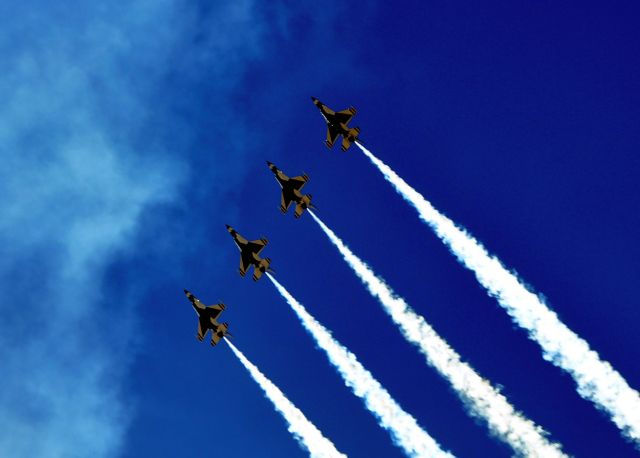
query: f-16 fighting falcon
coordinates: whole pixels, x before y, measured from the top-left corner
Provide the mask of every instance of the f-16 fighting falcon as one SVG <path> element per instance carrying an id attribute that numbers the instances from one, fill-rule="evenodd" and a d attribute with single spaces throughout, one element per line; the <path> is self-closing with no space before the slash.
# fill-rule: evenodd
<path id="1" fill-rule="evenodd" d="M 313 103 L 317 106 L 326 122 L 328 127 L 327 136 L 325 143 L 328 148 L 332 148 L 335 141 L 340 134 L 343 137 L 341 149 L 345 152 L 351 145 L 351 143 L 357 140 L 360 130 L 358 127 L 351 128 L 347 125 L 351 119 L 356 114 L 356 110 L 353 106 L 343 111 L 335 112 L 322 103 L 316 97 L 311 97 Z"/>
<path id="2" fill-rule="evenodd" d="M 272 163 L 267 161 L 268 167 L 274 174 L 277 181 L 282 189 L 281 203 L 280 210 L 284 215 L 293 201 L 297 203 L 294 214 L 295 218 L 299 218 L 307 208 L 316 208 L 311 203 L 312 196 L 309 194 L 303 195 L 300 191 L 310 178 L 305 174 L 299 176 L 290 178 L 286 175 Z"/>
<path id="3" fill-rule="evenodd" d="M 228 323 L 218 323 L 216 319 L 226 307 L 223 303 L 221 303 L 207 307 L 203 303 L 187 290 L 185 288 L 184 292 L 191 303 L 198 317 L 198 327 L 196 336 L 199 341 L 203 341 L 208 331 L 212 330 L 211 341 L 211 345 L 215 346 L 223 337 L 227 336 L 231 337 L 231 335 L 228 331 Z"/>
<path id="4" fill-rule="evenodd" d="M 244 277 L 248 269 L 252 264 L 255 268 L 254 269 L 253 280 L 256 281 L 266 272 L 274 272 L 269 268 L 271 260 L 268 258 L 261 259 L 258 255 L 267 244 L 269 242 L 265 237 L 258 240 L 248 241 L 230 226 L 226 225 L 227 230 L 228 230 L 241 253 L 239 272 Z"/>

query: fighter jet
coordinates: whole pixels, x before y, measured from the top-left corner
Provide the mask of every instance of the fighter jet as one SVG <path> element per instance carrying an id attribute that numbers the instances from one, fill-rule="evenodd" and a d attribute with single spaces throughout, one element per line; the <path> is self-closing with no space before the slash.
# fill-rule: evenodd
<path id="1" fill-rule="evenodd" d="M 185 294 L 191 303 L 198 317 L 198 327 L 196 336 L 198 340 L 202 342 L 210 329 L 212 331 L 210 344 L 214 346 L 225 336 L 232 336 L 228 331 L 228 323 L 218 323 L 216 319 L 226 307 L 222 302 L 208 307 L 204 305 L 201 301 L 191 294 L 188 290 L 184 289 Z"/>
<path id="2" fill-rule="evenodd" d="M 335 112 L 322 103 L 316 97 L 311 97 L 313 103 L 317 106 L 326 122 L 328 127 L 327 136 L 325 143 L 328 148 L 332 148 L 335 141 L 340 134 L 343 137 L 341 149 L 345 151 L 350 147 L 352 142 L 356 141 L 360 131 L 358 127 L 351 128 L 347 125 L 351 119 L 356 114 L 356 110 L 353 106 L 343 111 Z"/>
<path id="3" fill-rule="evenodd" d="M 307 208 L 316 208 L 310 203 L 312 198 L 311 194 L 303 195 L 300 191 L 310 178 L 305 174 L 299 176 L 290 178 L 286 175 L 272 163 L 267 161 L 268 167 L 274 174 L 277 181 L 282 189 L 281 203 L 280 210 L 284 215 L 293 201 L 297 203 L 294 215 L 298 219 Z"/>
<path id="4" fill-rule="evenodd" d="M 248 241 L 230 226 L 226 225 L 227 230 L 228 230 L 241 253 L 239 272 L 242 277 L 244 277 L 248 269 L 252 264 L 255 268 L 254 269 L 253 280 L 256 281 L 266 272 L 274 272 L 269 268 L 271 261 L 268 257 L 263 259 L 258 256 L 268 242 L 267 238 L 262 238 L 258 240 Z"/>

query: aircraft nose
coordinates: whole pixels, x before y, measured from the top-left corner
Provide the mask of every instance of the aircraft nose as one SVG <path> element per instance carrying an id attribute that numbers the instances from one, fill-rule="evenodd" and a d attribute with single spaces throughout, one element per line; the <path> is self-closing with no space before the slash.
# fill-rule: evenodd
<path id="1" fill-rule="evenodd" d="M 270 161 L 266 161 L 266 162 L 269 167 L 273 165 Z"/>
<path id="2" fill-rule="evenodd" d="M 311 95 L 311 100 L 315 102 L 315 101 L 319 100 L 318 99 L 312 96 Z"/>
<path id="3" fill-rule="evenodd" d="M 225 225 L 227 229 L 231 229 L 231 226 L 230 226 L 226 224 Z"/>

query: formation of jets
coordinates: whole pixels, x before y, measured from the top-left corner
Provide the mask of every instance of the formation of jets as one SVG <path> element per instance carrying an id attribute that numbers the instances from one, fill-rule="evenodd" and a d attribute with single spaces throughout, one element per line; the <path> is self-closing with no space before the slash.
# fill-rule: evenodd
<path id="1" fill-rule="evenodd" d="M 292 203 L 295 202 L 294 218 L 299 218 L 308 208 L 316 209 L 311 203 L 312 194 L 302 194 L 301 190 L 309 180 L 308 174 L 293 177 L 289 177 L 272 163 L 267 160 L 267 165 L 274 175 L 282 190 L 280 210 L 283 214 L 287 212 Z M 358 141 L 360 131 L 358 127 L 351 128 L 347 125 L 356 113 L 356 109 L 352 107 L 342 111 L 335 112 L 312 96 L 312 101 L 320 111 L 327 124 L 327 136 L 325 144 L 330 149 L 339 135 L 343 137 L 341 148 L 345 152 L 354 141 Z M 265 238 L 249 241 L 237 232 L 233 227 L 226 225 L 227 230 L 231 235 L 240 252 L 240 260 L 239 273 L 243 278 L 250 267 L 254 266 L 253 281 L 259 280 L 265 272 L 274 272 L 270 267 L 271 262 L 270 258 L 260 258 L 260 254 L 269 241 Z M 211 332 L 211 345 L 215 346 L 222 338 L 232 336 L 228 331 L 228 323 L 219 323 L 217 319 L 226 307 L 223 303 L 206 306 L 185 288 L 184 292 L 191 303 L 198 317 L 198 327 L 196 336 L 199 341 L 203 341 L 210 330 Z"/>

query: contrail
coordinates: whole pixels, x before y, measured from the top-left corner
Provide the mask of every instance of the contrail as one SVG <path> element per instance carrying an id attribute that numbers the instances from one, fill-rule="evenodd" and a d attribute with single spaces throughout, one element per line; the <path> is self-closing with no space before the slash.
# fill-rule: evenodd
<path id="1" fill-rule="evenodd" d="M 253 378 L 257 382 L 276 409 L 284 418 L 288 424 L 288 430 L 294 437 L 301 447 L 307 450 L 311 457 L 325 458 L 342 457 L 347 457 L 338 451 L 330 440 L 324 437 L 320 431 L 316 428 L 293 403 L 291 403 L 278 387 L 277 387 L 228 340 L 225 338 L 224 340 Z"/>
<path id="2" fill-rule="evenodd" d="M 399 405 L 372 375 L 357 359 L 355 355 L 334 339 L 330 332 L 313 317 L 307 311 L 273 276 L 266 273 L 280 294 L 287 302 L 298 316 L 303 325 L 315 340 L 318 346 L 325 351 L 331 363 L 337 370 L 353 393 L 364 401 L 366 407 L 377 419 L 380 426 L 389 431 L 395 444 L 403 449 L 406 454 L 411 457 L 442 457 L 453 458 L 451 454 L 442 450 L 435 440 L 425 431 L 421 428 L 413 417 L 402 409 Z"/>
<path id="3" fill-rule="evenodd" d="M 530 457 L 558 457 L 565 456 L 560 449 L 559 444 L 551 443 L 545 438 L 545 431 L 515 409 L 502 394 L 492 387 L 490 383 L 475 372 L 471 366 L 461 360 L 460 355 L 455 352 L 443 338 L 439 336 L 423 317 L 419 315 L 381 279 L 340 240 L 310 209 L 309 213 L 340 252 L 347 263 L 354 271 L 373 296 L 377 298 L 385 310 L 399 327 L 404 337 L 410 342 L 416 345 L 426 358 L 428 364 L 435 368 L 451 385 L 469 409 L 471 415 L 486 420 L 491 433 L 511 446 L 518 455 Z"/>
<path id="4" fill-rule="evenodd" d="M 629 386 L 625 379 L 607 361 L 603 361 L 598 354 L 590 348 L 589 344 L 561 322 L 556 314 L 547 307 L 544 301 L 522 284 L 516 274 L 508 271 L 496 257 L 489 254 L 482 244 L 439 212 L 419 193 L 410 186 L 386 165 L 363 146 L 358 144 L 361 150 L 382 173 L 400 195 L 416 209 L 421 219 L 433 229 L 437 235 L 464 266 L 474 272 L 478 281 L 499 303 L 519 326 L 527 330 L 530 338 L 541 346 L 544 358 L 571 375 L 577 384 L 577 390 L 580 395 L 608 414 L 624 436 L 633 441 L 636 447 L 640 449 L 640 394 Z"/>

